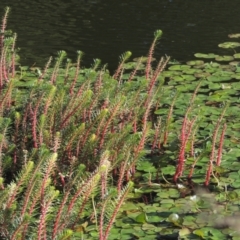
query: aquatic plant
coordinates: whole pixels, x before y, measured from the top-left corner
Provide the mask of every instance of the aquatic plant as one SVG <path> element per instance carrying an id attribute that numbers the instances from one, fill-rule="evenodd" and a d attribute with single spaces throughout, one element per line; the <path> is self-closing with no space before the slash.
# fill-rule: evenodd
<path id="1" fill-rule="evenodd" d="M 240 179 L 238 169 L 240 165 L 237 159 L 240 155 L 239 144 L 239 82 L 239 65 L 237 61 L 226 63 L 234 58 L 239 58 L 239 54 L 219 56 L 213 53 L 209 54 L 196 53 L 195 56 L 202 59 L 189 61 L 185 65 L 175 61 L 169 62 L 170 57 L 161 58 L 155 65 L 153 56 L 156 44 L 162 34 L 161 29 L 155 32 L 154 39 L 147 56 L 130 60 L 132 54 L 129 50 L 121 55 L 118 68 L 112 76 L 98 58 L 90 69 L 81 67 L 82 51 L 77 51 L 76 64 L 69 60 L 65 51 L 60 51 L 54 62 L 51 56 L 44 69 L 37 67 L 15 66 L 18 58 L 15 47 L 16 35 L 5 30 L 9 9 L 7 8 L 1 25 L 0 74 L 1 79 L 0 114 L 0 237 L 10 239 L 84 239 L 120 239 L 143 238 L 154 239 L 166 237 L 189 239 L 224 239 L 227 235 L 233 238 L 237 235 L 237 226 L 231 223 L 239 217 L 230 214 L 238 211 Z M 228 42 L 219 46 L 229 48 L 238 47 L 237 43 Z M 226 230 L 216 229 L 226 223 L 231 228 Z"/>
<path id="2" fill-rule="evenodd" d="M 6 22 L 10 8 L 6 8 L 6 12 L 3 18 L 1 38 L 0 83 L 1 96 L 0 107 L 0 127 L 1 131 L 0 148 L 1 199 L 0 208 L 0 236 L 9 239 L 48 239 L 66 239 L 83 237 L 88 226 L 94 226 L 99 238 L 103 240 L 107 239 L 120 208 L 134 185 L 129 178 L 130 171 L 134 172 L 137 163 L 145 153 L 144 147 L 149 135 L 149 117 L 151 108 L 155 104 L 157 95 L 162 86 L 156 86 L 157 79 L 169 59 L 161 59 L 157 68 L 147 79 L 135 80 L 138 66 L 125 78 L 125 62 L 131 56 L 130 52 L 124 53 L 115 74 L 110 76 L 104 65 L 101 69 L 100 60 L 96 59 L 92 68 L 84 69 L 80 67 L 82 52 L 78 51 L 76 65 L 66 58 L 66 52 L 60 50 L 53 67 L 51 57 L 42 72 L 40 68 L 30 68 L 21 66 L 15 70 L 15 35 L 6 38 Z"/>

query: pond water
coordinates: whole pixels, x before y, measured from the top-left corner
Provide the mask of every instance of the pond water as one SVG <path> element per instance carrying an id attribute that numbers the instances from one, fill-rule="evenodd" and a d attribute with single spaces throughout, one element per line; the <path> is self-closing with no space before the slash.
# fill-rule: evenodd
<path id="1" fill-rule="evenodd" d="M 210 1 L 206 0 L 197 1 L 187 0 L 152 0 L 148 2 L 134 0 L 130 1 L 124 0 L 120 1 L 104 0 L 74 0 L 62 1 L 56 0 L 46 1 L 34 0 L 36 1 L 24 0 L 1 0 L 0 13 L 2 17 L 4 12 L 4 7 L 10 6 L 11 10 L 8 27 L 18 33 L 18 45 L 21 49 L 22 64 L 31 64 L 44 65 L 50 55 L 55 55 L 58 50 L 66 50 L 70 58 L 75 58 L 77 49 L 85 52 L 84 64 L 89 65 L 94 58 L 100 58 L 103 63 L 108 63 L 110 69 L 115 69 L 118 62 L 118 56 L 128 50 L 133 51 L 133 57 L 137 57 L 142 55 L 146 55 L 153 38 L 153 34 L 156 29 L 162 29 L 164 34 L 162 39 L 156 50 L 156 55 L 159 57 L 165 54 L 172 56 L 172 58 L 182 61 L 192 59 L 195 52 L 203 52 L 205 53 L 214 52 L 222 55 L 222 50 L 217 47 L 218 43 L 228 40 L 227 34 L 232 33 L 240 32 L 240 23 L 239 18 L 240 12 L 240 8 L 236 7 L 240 4 L 238 0 L 214 0 Z"/>

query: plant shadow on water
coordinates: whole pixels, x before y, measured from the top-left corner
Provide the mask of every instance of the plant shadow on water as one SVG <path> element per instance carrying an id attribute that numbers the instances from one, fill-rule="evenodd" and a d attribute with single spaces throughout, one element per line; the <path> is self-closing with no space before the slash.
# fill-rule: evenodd
<path id="1" fill-rule="evenodd" d="M 3 19 L 0 40 L 1 51 L 0 62 L 0 132 L 0 237 L 10 239 L 123 239 L 239 239 L 240 170 L 239 129 L 239 80 L 240 65 L 237 60 L 239 56 L 235 51 L 229 50 L 229 55 L 220 56 L 213 54 L 196 53 L 198 60 L 188 61 L 185 65 L 169 61 L 169 57 L 162 58 L 154 65 L 152 60 L 155 47 L 163 32 L 158 29 L 154 34 L 154 39 L 146 59 L 142 57 L 130 62 L 131 52 L 127 51 L 120 58 L 120 64 L 112 77 L 97 58 L 92 67 L 82 69 L 80 65 L 83 52 L 77 51 L 77 62 L 73 64 L 64 51 L 60 51 L 54 65 L 51 57 L 44 69 L 25 67 L 17 64 L 16 35 L 5 31 L 9 7 Z M 238 42 L 227 42 L 218 46 L 233 49 L 239 46 Z M 239 37 L 238 33 L 229 37 Z"/>

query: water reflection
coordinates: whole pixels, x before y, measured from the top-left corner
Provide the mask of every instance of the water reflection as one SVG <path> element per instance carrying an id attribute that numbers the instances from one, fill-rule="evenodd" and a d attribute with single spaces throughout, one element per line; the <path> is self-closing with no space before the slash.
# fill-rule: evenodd
<path id="1" fill-rule="evenodd" d="M 117 64 L 119 55 L 127 50 L 131 50 L 134 57 L 146 54 L 153 37 L 153 32 L 157 29 L 162 29 L 164 34 L 156 52 L 158 56 L 166 54 L 170 55 L 174 58 L 181 60 L 188 60 L 193 58 L 193 52 L 212 52 L 223 51 L 217 48 L 217 43 L 227 41 L 227 34 L 238 32 L 240 28 L 240 22 L 238 21 L 240 9 L 236 7 L 235 1 L 224 0 L 220 1 L 195 1 L 187 0 L 183 1 L 161 0 L 153 0 L 148 3 L 136 0 L 128 1 L 126 0 L 115 2 L 108 0 L 103 1 L 97 0 L 76 0 L 62 1 L 54 0 L 50 1 L 10 0 L 2 0 L 0 10 L 2 16 L 4 6 L 9 6 L 13 9 L 9 19 L 9 27 L 18 33 L 18 45 L 22 50 L 22 59 L 25 63 L 32 64 L 36 61 L 39 66 L 48 60 L 49 55 L 55 54 L 58 50 L 63 49 L 67 51 L 70 57 L 76 57 L 75 51 L 79 49 L 85 52 L 85 63 L 89 64 L 93 58 L 99 58 L 109 63 L 110 68 L 114 68 Z"/>

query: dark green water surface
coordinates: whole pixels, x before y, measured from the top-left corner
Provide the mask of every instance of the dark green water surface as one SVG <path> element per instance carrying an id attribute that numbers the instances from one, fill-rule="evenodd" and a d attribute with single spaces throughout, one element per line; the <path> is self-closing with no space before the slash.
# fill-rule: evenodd
<path id="1" fill-rule="evenodd" d="M 137 57 L 142 55 L 146 55 L 153 38 L 153 32 L 157 29 L 162 29 L 164 33 L 163 37 L 156 50 L 156 55 L 161 56 L 165 54 L 172 56 L 172 58 L 180 60 L 186 60 L 193 59 L 193 53 L 198 52 L 225 54 L 217 46 L 217 44 L 228 40 L 227 34 L 240 32 L 240 1 L 236 0 L 159 0 L 144 1 L 136 0 L 101 0 L 70 0 L 66 1 L 54 0 L 36 0 L 32 1 L 28 0 L 1 0 L 0 13 L 2 17 L 4 12 L 4 7 L 10 6 L 12 10 L 9 19 L 8 27 L 18 33 L 18 42 L 17 46 L 21 48 L 22 64 L 31 64 L 43 65 L 47 60 L 50 55 L 55 55 L 58 50 L 67 50 L 69 57 L 74 58 L 76 50 L 81 50 L 85 53 L 84 64 L 89 65 L 93 58 L 100 58 L 104 63 L 108 62 L 110 70 L 116 68 L 118 61 L 118 56 L 125 51 L 129 50 L 133 52 L 133 57 Z"/>

